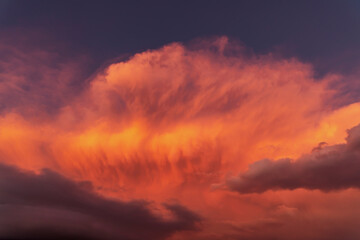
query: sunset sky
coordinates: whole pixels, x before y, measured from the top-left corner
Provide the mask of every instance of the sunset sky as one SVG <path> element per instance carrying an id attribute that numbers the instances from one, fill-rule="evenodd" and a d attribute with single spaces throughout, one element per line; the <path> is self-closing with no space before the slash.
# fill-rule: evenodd
<path id="1" fill-rule="evenodd" d="M 292 1 L 226 1 L 215 0 L 183 1 L 78 1 L 0 0 L 0 240 L 70 239 L 91 240 L 360 240 L 360 2 L 348 0 Z"/>

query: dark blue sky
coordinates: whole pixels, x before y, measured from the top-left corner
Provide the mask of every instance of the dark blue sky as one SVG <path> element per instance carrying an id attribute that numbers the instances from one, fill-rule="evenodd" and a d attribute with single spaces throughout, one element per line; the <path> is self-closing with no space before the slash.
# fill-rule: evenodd
<path id="1" fill-rule="evenodd" d="M 46 48 L 58 51 L 65 55 L 87 54 L 92 60 L 93 67 L 102 64 L 108 60 L 123 55 L 161 46 L 174 41 L 186 42 L 199 37 L 208 37 L 220 35 L 226 35 L 240 41 L 257 53 L 263 53 L 274 51 L 287 57 L 294 56 L 304 61 L 313 63 L 319 73 L 328 72 L 348 72 L 355 71 L 360 61 L 360 1 L 341 0 L 337 1 L 328 0 L 320 1 L 283 1 L 279 0 L 269 1 L 218 1 L 214 0 L 198 1 L 36 1 L 0 0 L 0 24 L 2 37 L 8 37 L 13 32 L 17 32 L 13 40 L 21 42 L 35 48 Z M 19 36 L 19 31 L 24 36 Z"/>

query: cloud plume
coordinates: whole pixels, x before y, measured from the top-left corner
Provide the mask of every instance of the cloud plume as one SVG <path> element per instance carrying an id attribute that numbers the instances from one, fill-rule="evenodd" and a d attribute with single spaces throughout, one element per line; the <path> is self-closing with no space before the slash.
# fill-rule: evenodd
<path id="1" fill-rule="evenodd" d="M 224 240 L 233 231 L 243 230 L 248 236 L 258 229 L 269 231 L 280 226 L 286 231 L 294 227 L 284 224 L 280 216 L 268 214 L 276 195 L 266 199 L 268 193 L 248 196 L 228 191 L 211 191 L 212 184 L 224 181 L 231 174 L 241 172 L 250 164 L 265 157 L 276 160 L 285 156 L 297 160 L 303 153 L 313 151 L 309 156 L 313 158 L 326 158 L 326 151 L 355 154 L 356 134 L 351 132 L 347 144 L 341 146 L 346 130 L 356 125 L 360 116 L 360 105 L 352 94 L 348 95 L 334 87 L 342 76 L 331 74 L 316 77 L 312 65 L 293 58 L 284 59 L 273 54 L 255 55 L 241 45 L 224 37 L 185 44 L 172 43 L 157 49 L 140 52 L 126 59 L 114 62 L 94 71 L 91 78 L 81 78 L 76 60 L 67 62 L 50 52 L 37 51 L 0 44 L 0 68 L 0 124 L 0 158 L 2 173 L 1 198 L 4 217 L 0 217 L 0 232 L 4 237 L 23 238 L 44 233 L 44 238 L 60 234 L 67 234 L 61 238 L 130 239 L 166 239 L 206 239 L 210 234 Z M 308 172 L 309 166 L 298 161 L 284 160 L 278 162 L 267 160 L 251 166 L 251 176 L 255 176 L 267 166 L 271 168 L 289 168 L 293 173 L 281 176 L 290 178 Z M 317 189 L 332 190 L 331 186 L 315 178 L 317 172 L 313 169 L 310 175 Z M 265 187 L 253 186 L 242 188 L 243 192 L 260 192 L 273 188 L 271 180 Z M 286 209 L 303 209 L 293 202 L 283 203 L 279 199 L 275 205 L 287 205 Z M 349 181 L 342 179 L 334 189 L 349 188 Z M 183 230 L 195 229 L 199 221 L 204 228 L 203 232 Z M 229 189 L 239 192 L 237 177 Z M 166 204 L 156 208 L 160 203 L 173 201 L 179 204 Z M 203 220 L 186 208 L 196 210 Z M 294 181 L 290 187 L 296 188 L 301 183 Z M 77 182 L 91 180 L 93 187 L 85 182 Z M 333 207 L 323 210 L 332 213 Z M 349 161 L 353 169 L 358 165 Z M 22 216 L 23 222 L 15 217 Z M 19 170 L 6 165 L 17 166 Z M 305 188 L 311 188 L 307 181 Z M 326 174 L 332 169 L 321 172 Z M 106 197 L 122 200 L 110 200 Z"/>
<path id="2" fill-rule="evenodd" d="M 96 184 L 112 187 L 126 187 L 144 184 L 144 188 L 150 184 L 159 191 L 160 186 L 172 188 L 186 184 L 199 184 L 207 185 L 221 180 L 229 169 L 240 170 L 250 162 L 269 154 L 275 157 L 284 153 L 299 154 L 314 144 L 315 139 L 308 138 L 306 134 L 316 129 L 323 118 L 331 113 L 333 90 L 329 88 L 329 83 L 336 80 L 337 76 L 331 75 L 315 80 L 311 66 L 292 59 L 278 59 L 270 54 L 257 56 L 245 53 L 244 47 L 223 36 L 209 41 L 202 40 L 197 44 L 186 46 L 180 43 L 173 43 L 158 49 L 138 53 L 126 60 L 112 64 L 97 74 L 85 85 L 77 85 L 71 81 L 46 81 L 45 77 L 32 84 L 28 94 L 17 93 L 12 86 L 19 88 L 32 79 L 22 61 L 10 61 L 11 65 L 24 70 L 25 78 L 22 71 L 11 71 L 15 67 L 6 67 L 6 79 L 3 92 L 9 94 L 20 94 L 20 104 L 4 101 L 7 110 L 0 118 L 0 127 L 6 129 L 0 136 L 0 153 L 5 161 L 21 167 L 35 170 L 43 167 L 57 169 L 69 177 L 89 179 Z M 42 76 L 51 75 L 47 69 L 39 68 Z M 289 136 L 302 144 L 288 144 Z M 47 107 L 57 111 L 49 112 L 43 110 L 44 101 Z M 33 156 L 31 163 L 23 160 L 29 155 Z M 43 100 L 52 95 L 55 102 Z M 324 131 L 318 133 L 319 139 L 328 132 Z M 36 109 L 30 113 L 25 109 Z"/>

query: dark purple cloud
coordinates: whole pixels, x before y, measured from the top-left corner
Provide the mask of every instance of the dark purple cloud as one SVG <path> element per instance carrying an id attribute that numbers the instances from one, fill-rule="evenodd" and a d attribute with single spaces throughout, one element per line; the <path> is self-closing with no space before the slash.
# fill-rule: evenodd
<path id="1" fill-rule="evenodd" d="M 227 184 L 229 189 L 242 193 L 260 193 L 269 190 L 273 190 L 286 189 L 290 190 L 299 188 L 312 189 L 318 189 L 324 191 L 338 190 L 349 188 L 360 188 L 360 125 L 348 130 L 348 135 L 346 144 L 342 144 L 330 146 L 326 146 L 322 143 L 309 154 L 303 156 L 296 160 L 290 159 L 281 159 L 276 161 L 268 159 L 258 161 L 250 165 L 247 171 L 234 178 L 228 179 Z"/>
<path id="2" fill-rule="evenodd" d="M 50 170 L 43 170 L 39 175 L 32 172 L 24 172 L 11 166 L 0 164 L 0 239 L 129 239 L 133 240 L 140 239 L 164 239 L 177 231 L 188 230 L 195 230 L 200 217 L 183 206 L 176 204 L 164 204 L 164 206 L 172 215 L 171 219 L 165 219 L 151 211 L 148 203 L 144 201 L 138 201 L 124 202 L 107 199 L 95 193 L 92 189 L 92 185 L 88 182 L 74 182 Z"/>

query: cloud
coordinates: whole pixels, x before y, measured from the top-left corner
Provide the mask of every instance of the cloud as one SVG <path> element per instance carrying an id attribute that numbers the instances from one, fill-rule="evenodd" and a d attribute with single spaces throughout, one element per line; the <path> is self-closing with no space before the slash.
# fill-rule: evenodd
<path id="1" fill-rule="evenodd" d="M 125 202 L 104 198 L 93 191 L 89 182 L 74 182 L 50 170 L 44 170 L 38 174 L 31 172 L 25 172 L 11 166 L 0 164 L 0 239 L 135 239 L 164 239 L 177 231 L 190 230 L 196 230 L 196 224 L 202 219 L 197 215 L 179 204 L 165 204 L 165 209 L 169 212 L 169 216 L 165 218 L 151 211 L 149 204 L 143 201 L 135 201 Z"/>
<path id="2" fill-rule="evenodd" d="M 113 227 L 116 221 L 123 222 L 121 208 L 119 215 L 113 216 L 114 211 L 109 210 L 114 204 L 105 204 L 100 196 L 92 206 L 86 199 L 66 193 L 79 200 L 84 209 L 70 200 L 60 203 L 53 199 L 38 198 L 36 206 L 27 204 L 27 199 L 31 200 L 31 195 L 11 199 L 26 201 L 21 208 L 7 208 L 8 218 L 16 225 L 17 210 L 24 220 L 21 233 L 30 232 L 58 233 L 56 226 L 60 223 L 62 233 L 75 237 L 91 227 L 95 230 L 87 235 L 97 238 L 120 236 L 124 238 L 142 238 L 141 232 L 161 238 L 172 234 L 181 237 L 185 229 L 192 229 L 196 221 L 192 213 L 179 206 L 185 206 L 194 209 L 204 217 L 207 228 L 204 232 L 216 235 L 229 231 L 226 227 L 222 228 L 221 222 L 245 223 L 241 227 L 248 233 L 252 229 L 271 228 L 277 220 L 267 215 L 263 205 L 255 206 L 258 202 L 270 202 L 274 198 L 258 200 L 259 196 L 247 200 L 236 198 L 242 195 L 227 191 L 210 191 L 211 184 L 224 181 L 230 171 L 237 173 L 244 170 L 250 163 L 263 158 L 277 159 L 283 156 L 296 159 L 305 152 L 310 152 L 318 142 L 327 142 L 329 147 L 344 140 L 344 130 L 357 124 L 360 116 L 360 103 L 354 103 L 353 94 L 345 97 L 332 84 L 342 78 L 337 75 L 331 74 L 315 78 L 312 66 L 293 58 L 287 59 L 279 58 L 271 54 L 257 55 L 247 53 L 242 46 L 224 37 L 201 41 L 195 44 L 172 43 L 158 49 L 141 52 L 121 61 L 114 62 L 99 70 L 89 79 L 77 78 L 77 63 L 60 60 L 50 52 L 35 51 L 31 48 L 24 52 L 4 45 L 4 52 L 9 51 L 9 55 L 0 54 L 0 67 L 5 70 L 0 75 L 0 98 L 3 107 L 0 112 L 0 162 L 37 172 L 44 168 L 49 169 L 38 175 L 31 175 L 35 179 L 54 176 L 54 170 L 66 178 L 80 180 L 90 180 L 101 196 L 112 196 L 123 200 L 115 204 L 135 211 L 139 210 L 143 220 L 136 220 L 142 227 L 129 218 L 128 225 L 136 230 L 130 236 L 128 231 Z M 133 199 L 144 199 L 155 204 L 173 199 L 182 205 L 165 205 L 161 208 L 166 217 L 160 218 L 152 212 L 153 206 Z M 314 152 L 321 152 L 328 147 L 321 143 Z M 168 215 L 172 216 L 174 227 L 169 227 Z M 8 221 L 5 230 L 13 229 Z M 101 214 L 93 209 L 103 209 Z M 34 213 L 38 222 L 33 223 Z M 75 220 L 83 224 L 73 224 Z M 334 211 L 330 208 L 323 211 Z M 149 224 L 146 219 L 156 225 Z"/>
<path id="3" fill-rule="evenodd" d="M 283 153 L 300 154 L 317 140 L 303 135 L 315 130 L 323 118 L 331 113 L 333 91 L 328 84 L 339 77 L 331 75 L 316 80 L 311 66 L 293 59 L 280 59 L 270 55 L 253 55 L 245 53 L 244 48 L 225 37 L 221 37 L 188 46 L 178 43 L 173 43 L 158 49 L 141 52 L 126 60 L 114 63 L 94 75 L 86 85 L 75 85 L 82 90 L 75 91 L 67 71 L 55 64 L 55 70 L 50 71 L 38 62 L 48 59 L 47 55 L 28 66 L 23 61 L 11 60 L 9 68 L 3 60 L 7 76 L 0 97 L 12 96 L 4 103 L 7 110 L 0 116 L 0 126 L 6 130 L 0 137 L 0 153 L 5 160 L 23 168 L 35 169 L 44 168 L 56 169 L 67 176 L 91 179 L 95 184 L 126 187 L 144 184 L 144 189 L 149 189 L 148 184 L 159 185 L 172 189 L 185 184 L 198 184 L 207 185 L 220 180 L 228 170 L 240 170 L 250 162 L 269 154 L 275 157 Z M 27 71 L 38 69 L 39 82 L 28 76 Z M 27 83 L 30 90 L 17 92 L 13 88 L 22 89 Z M 302 144 L 289 144 L 288 136 Z M 32 155 L 32 162 L 22 161 Z M 44 106 L 57 111 L 44 111 Z"/>
<path id="4" fill-rule="evenodd" d="M 338 190 L 349 188 L 360 188 L 360 125 L 348 130 L 348 135 L 346 144 L 342 144 L 327 146 L 322 143 L 309 154 L 303 156 L 296 160 L 290 159 L 280 159 L 275 161 L 268 159 L 261 160 L 251 164 L 248 170 L 236 177 L 227 180 L 227 185 L 230 190 L 242 193 L 260 193 L 269 190 L 277 190 L 286 189 L 291 190 L 299 188 L 312 189 L 318 189 L 324 191 Z"/>

